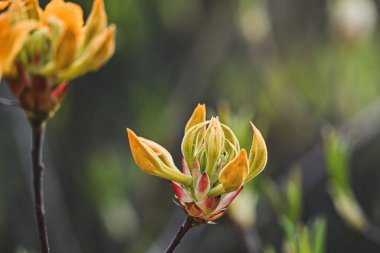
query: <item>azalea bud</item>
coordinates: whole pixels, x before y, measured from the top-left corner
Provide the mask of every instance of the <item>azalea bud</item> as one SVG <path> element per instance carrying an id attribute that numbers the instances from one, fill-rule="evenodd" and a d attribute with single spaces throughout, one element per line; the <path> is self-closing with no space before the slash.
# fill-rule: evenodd
<path id="1" fill-rule="evenodd" d="M 245 150 L 246 149 L 242 149 L 238 156 L 237 156 L 224 167 L 220 173 L 219 177 L 219 181 L 222 185 L 225 191 L 228 192 L 234 191 L 242 186 L 245 179 L 248 173 L 248 163 L 247 154 Z"/>
<path id="2" fill-rule="evenodd" d="M 189 120 L 188 121 L 185 127 L 185 133 L 192 127 L 196 125 L 205 121 L 206 113 L 205 105 L 203 104 L 198 104 Z"/>
<path id="3" fill-rule="evenodd" d="M 128 133 L 132 152 L 137 165 L 145 172 L 171 180 L 172 186 L 180 205 L 188 215 L 201 222 L 209 222 L 219 218 L 225 213 L 226 209 L 241 191 L 249 173 L 249 163 L 245 149 L 240 149 L 239 141 L 229 127 L 220 123 L 218 118 L 213 118 L 209 121 L 205 121 L 205 105 L 198 105 L 186 125 L 181 147 L 183 156 L 182 163 L 182 173 L 177 170 L 169 153 L 158 144 L 137 136 L 129 129 Z M 266 154 L 266 148 L 262 138 L 254 128 L 254 144 L 251 149 L 252 163 L 252 168 L 262 168 L 262 154 Z"/>
<path id="4" fill-rule="evenodd" d="M 9 3 L 9 1 L 5 0 L 0 0 L 0 11 L 8 7 Z"/>
<path id="5" fill-rule="evenodd" d="M 28 21 L 22 22 L 12 25 L 12 17 L 7 13 L 3 13 L 0 17 L 0 73 L 0 78 L 3 76 L 11 76 L 15 75 L 14 66 L 14 60 L 24 44 L 30 31 L 34 29 L 37 25 L 37 23 L 33 21 Z"/>
<path id="6" fill-rule="evenodd" d="M 107 26 L 107 20 L 103 0 L 95 0 L 91 13 L 85 26 L 84 24 L 82 8 L 77 4 L 60 0 L 52 0 L 47 4 L 45 10 L 41 9 L 37 0 L 22 0 L 0 1 L 0 9 L 9 4 L 9 8 L 0 15 L 0 78 L 4 76 L 30 120 L 45 120 L 53 115 L 58 108 L 69 81 L 75 77 L 90 71 L 94 71 L 106 62 L 114 52 L 115 26 Z"/>
<path id="7" fill-rule="evenodd" d="M 267 162 L 267 150 L 265 142 L 259 130 L 254 126 L 252 122 L 250 123 L 253 129 L 253 139 L 251 148 L 249 156 L 249 172 L 246 181 L 248 181 L 257 175 L 264 169 Z"/>
<path id="8" fill-rule="evenodd" d="M 113 55 L 115 49 L 114 45 L 115 33 L 116 30 L 114 26 L 110 26 L 90 42 L 87 47 L 77 59 L 77 60 L 73 62 L 71 66 L 65 70 L 59 73 L 59 79 L 65 79 L 71 76 L 76 76 L 86 72 L 96 70 Z"/>
<path id="9" fill-rule="evenodd" d="M 105 30 L 107 26 L 107 16 L 105 11 L 104 2 L 101 0 L 95 0 L 93 4 L 93 6 L 86 23 L 85 32 L 85 36 L 83 45 L 84 47 L 88 45 L 90 41 Z"/>
<path id="10" fill-rule="evenodd" d="M 154 142 L 147 140 L 143 138 L 139 138 L 134 132 L 129 129 L 127 129 L 130 145 L 133 157 L 136 163 L 144 172 L 178 182 L 187 185 L 191 184 L 192 180 L 191 177 L 187 176 L 179 171 L 175 166 L 170 155 L 168 151 L 158 144 Z"/>
<path id="11" fill-rule="evenodd" d="M 198 153 L 200 147 L 203 141 L 204 136 L 206 129 L 205 119 L 206 115 L 206 110 L 204 104 L 198 104 L 190 118 L 187 123 L 185 129 L 185 135 L 181 146 L 186 162 L 191 169 L 193 166 L 193 160 L 196 153 Z"/>
<path id="12" fill-rule="evenodd" d="M 213 170 L 215 166 L 218 159 L 220 158 L 222 150 L 224 146 L 224 133 L 218 118 L 213 117 L 210 121 L 209 125 L 206 131 L 204 140 L 205 144 L 205 150 L 207 159 L 206 170 L 209 176 L 212 176 Z"/>
<path id="13" fill-rule="evenodd" d="M 225 161 L 227 162 L 231 160 L 236 156 L 237 156 L 240 151 L 240 145 L 238 139 L 229 127 L 223 124 L 221 124 L 225 138 L 224 147 L 226 154 Z"/>
<path id="14" fill-rule="evenodd" d="M 19 54 L 20 62 L 28 71 L 33 72 L 38 72 L 38 68 L 44 65 L 48 60 L 50 44 L 49 32 L 47 28 L 42 28 L 31 33 L 25 42 L 25 46 L 24 47 Z"/>
<path id="15" fill-rule="evenodd" d="M 184 137 L 182 141 L 181 148 L 183 154 L 188 165 L 191 170 L 193 169 L 193 162 L 196 155 L 200 152 L 204 137 L 205 133 L 205 128 L 208 122 L 204 122 L 200 123 L 192 127 L 187 131 L 186 132 Z"/>

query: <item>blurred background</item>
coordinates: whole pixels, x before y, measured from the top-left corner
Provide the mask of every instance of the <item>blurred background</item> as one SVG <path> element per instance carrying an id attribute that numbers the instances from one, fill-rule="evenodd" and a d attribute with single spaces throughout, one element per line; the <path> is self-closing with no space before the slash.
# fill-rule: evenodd
<path id="1" fill-rule="evenodd" d="M 60 110 L 49 122 L 45 142 L 44 160 L 47 168 L 45 176 L 45 193 L 48 228 L 53 253 L 77 253 L 162 252 L 186 215 L 172 202 L 173 194 L 167 181 L 143 174 L 133 162 L 124 128 L 134 129 L 137 134 L 159 142 L 171 152 L 179 167 L 181 159 L 180 145 L 185 123 L 198 102 L 207 104 L 208 116 L 217 115 L 235 131 L 243 147 L 249 148 L 252 136 L 249 124 L 250 119 L 261 130 L 267 143 L 269 155 L 267 167 L 243 192 L 227 216 L 217 221 L 218 225 L 203 225 L 191 231 L 180 246 L 177 252 L 287 252 L 291 253 L 354 252 L 380 252 L 380 179 L 379 161 L 380 147 L 380 51 L 379 0 L 217 0 L 105 0 L 109 21 L 117 25 L 116 54 L 103 68 L 73 81 Z M 22 111 L 18 108 L 0 105 L 0 251 L 6 253 L 36 252 L 39 248 L 32 207 L 30 149 L 30 129 Z M 0 87 L 0 97 L 12 98 L 4 81 Z M 92 1 L 79 1 L 88 15 Z"/>

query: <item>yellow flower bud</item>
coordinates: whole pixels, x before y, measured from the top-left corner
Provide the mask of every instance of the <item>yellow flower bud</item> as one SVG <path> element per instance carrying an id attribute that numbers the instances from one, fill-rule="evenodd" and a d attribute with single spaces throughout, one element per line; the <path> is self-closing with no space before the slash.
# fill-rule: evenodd
<path id="1" fill-rule="evenodd" d="M 39 25 L 34 21 L 23 21 L 13 25 L 11 22 L 11 17 L 8 13 L 0 14 L 0 79 L 2 75 L 11 75 L 14 69 L 13 63 L 15 58 L 22 47 L 30 31 Z"/>
<path id="2" fill-rule="evenodd" d="M 209 125 L 206 131 L 204 139 L 205 150 L 207 159 L 206 170 L 207 174 L 211 177 L 212 177 L 214 167 L 217 161 L 220 157 L 224 146 L 224 133 L 220 123 L 218 117 L 214 118 L 213 116 L 210 121 Z"/>
<path id="3" fill-rule="evenodd" d="M 249 172 L 246 181 L 248 181 L 260 173 L 264 168 L 267 162 L 267 150 L 265 142 L 260 131 L 256 128 L 252 122 L 250 122 L 253 129 L 253 139 L 249 157 Z"/>
<path id="4" fill-rule="evenodd" d="M 225 191 L 226 192 L 230 192 L 239 189 L 243 184 L 245 180 L 248 173 L 248 163 L 247 154 L 245 150 L 246 149 L 242 149 L 238 155 L 224 167 L 220 173 L 219 177 L 219 181 L 222 185 Z"/>
<path id="5" fill-rule="evenodd" d="M 0 11 L 8 7 L 9 5 L 9 1 L 4 0 L 0 0 Z"/>
<path id="6" fill-rule="evenodd" d="M 206 113 L 205 104 L 198 104 L 188 121 L 185 128 L 185 135 L 182 142 L 181 148 L 188 166 L 192 169 L 193 165 L 194 156 L 199 150 L 200 145 L 202 144 L 206 128 L 206 124 L 198 125 L 200 124 L 205 122 Z M 189 134 L 188 132 L 191 128 L 192 130 Z M 200 127 L 194 127 L 198 126 Z"/>
<path id="7" fill-rule="evenodd" d="M 250 172 L 249 165 L 255 170 L 251 173 L 254 175 L 264 167 L 266 160 L 266 147 L 261 135 L 254 127 L 254 142 L 251 149 L 251 155 L 252 161 L 249 163 L 246 150 L 241 148 L 235 135 L 229 127 L 220 123 L 218 118 L 212 117 L 210 121 L 205 121 L 205 105 L 198 105 L 186 125 L 185 132 L 181 147 L 183 156 L 182 161 L 183 174 L 177 170 L 169 153 L 157 143 L 136 136 L 129 128 L 128 133 L 133 156 L 138 166 L 145 172 L 171 180 L 173 189 L 180 206 L 190 216 L 202 222 L 212 221 L 221 217 L 234 199 L 239 195 Z"/>
<path id="8" fill-rule="evenodd" d="M 69 66 L 76 55 L 77 50 L 80 42 L 80 32 L 83 25 L 83 11 L 79 5 L 61 0 L 53 0 L 48 3 L 44 12 L 43 17 L 44 20 L 55 19 L 60 20 L 63 26 L 63 30 L 59 40 L 56 41 L 55 56 L 55 68 L 58 69 L 64 68 Z"/>
<path id="9" fill-rule="evenodd" d="M 239 142 L 237 138 L 230 128 L 224 124 L 221 124 L 224 133 L 225 139 L 224 148 L 226 152 L 226 156 L 225 160 L 228 161 L 232 160 L 235 156 L 237 156 L 240 150 L 240 146 Z"/>
<path id="10" fill-rule="evenodd" d="M 110 27 L 105 30 L 94 39 L 90 43 L 86 48 L 82 54 L 72 63 L 70 67 L 64 70 L 59 73 L 59 79 L 66 79 L 72 76 L 77 76 L 89 71 L 93 71 L 97 69 L 109 59 L 113 55 L 115 48 L 114 42 L 116 29 L 112 24 Z"/>
<path id="11" fill-rule="evenodd" d="M 27 14 L 28 18 L 32 19 L 39 20 L 40 16 L 41 16 L 43 11 L 42 10 L 39 5 L 39 4 L 38 0 L 24 0 L 25 6 L 25 7 Z"/>
<path id="12" fill-rule="evenodd" d="M 85 36 L 83 44 L 83 47 L 87 46 L 92 39 L 96 36 L 104 31 L 107 27 L 107 16 L 106 14 L 103 0 L 95 0 L 93 4 L 92 9 L 86 22 L 85 28 Z"/>
<path id="13" fill-rule="evenodd" d="M 107 26 L 107 20 L 103 0 L 95 0 L 85 27 L 82 8 L 77 4 L 60 0 L 51 0 L 43 11 L 40 7 L 38 0 L 20 0 L 6 1 L 0 0 L 0 10 L 6 5 L 10 5 L 0 16 L 0 77 L 6 78 L 11 89 L 30 119 L 37 118 L 44 120 L 58 108 L 64 93 L 60 92 L 56 97 L 57 91 L 65 90 L 69 81 L 75 77 L 89 71 L 95 71 L 108 60 L 114 52 L 115 26 Z"/>
<path id="14" fill-rule="evenodd" d="M 193 162 L 196 155 L 200 152 L 200 148 L 202 144 L 204 138 L 205 132 L 205 128 L 208 122 L 209 121 L 205 121 L 203 122 L 198 124 L 191 127 L 186 133 L 182 141 L 181 148 L 183 154 L 188 165 L 191 171 L 193 168 Z"/>
<path id="15" fill-rule="evenodd" d="M 133 157 L 137 165 L 146 173 L 172 180 L 185 185 L 190 185 L 192 182 L 192 178 L 182 173 L 175 167 L 171 157 L 168 151 L 158 144 L 139 137 L 132 131 L 129 129 L 127 129 L 128 136 Z"/>
<path id="16" fill-rule="evenodd" d="M 206 115 L 206 111 L 205 104 L 198 104 L 189 120 L 188 121 L 185 127 L 185 133 L 192 127 L 196 125 L 205 121 Z"/>
<path id="17" fill-rule="evenodd" d="M 147 139 L 140 137 L 138 138 L 145 144 L 152 149 L 152 150 L 159 158 L 164 164 L 171 168 L 176 168 L 176 167 L 170 154 L 167 150 L 157 143 Z"/>

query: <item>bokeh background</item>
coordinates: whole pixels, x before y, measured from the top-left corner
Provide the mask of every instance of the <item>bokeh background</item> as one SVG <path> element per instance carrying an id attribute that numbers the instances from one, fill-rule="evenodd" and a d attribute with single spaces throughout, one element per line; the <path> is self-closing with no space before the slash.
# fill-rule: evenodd
<path id="1" fill-rule="evenodd" d="M 47 219 L 52 253 L 76 253 L 163 252 L 185 215 L 172 201 L 173 195 L 168 182 L 142 173 L 133 162 L 124 128 L 132 128 L 140 135 L 159 142 L 171 152 L 178 165 L 181 159 L 180 145 L 186 121 L 198 102 L 207 103 L 208 116 L 218 114 L 236 133 L 244 146 L 249 148 L 251 139 L 249 119 L 261 130 L 267 142 L 269 159 L 266 169 L 245 189 L 246 193 L 239 201 L 241 209 L 217 221 L 218 225 L 204 225 L 191 231 L 177 252 L 264 252 L 315 252 L 301 247 L 296 251 L 286 251 L 286 241 L 297 241 L 302 229 L 318 217 L 325 220 L 325 252 L 380 252 L 379 233 L 374 227 L 380 225 L 380 159 L 380 51 L 379 0 L 190 0 L 105 0 L 109 21 L 117 25 L 116 54 L 103 68 L 73 81 L 60 110 L 48 124 L 44 157 L 47 168 L 45 182 Z M 0 252 L 11 253 L 38 252 L 38 243 L 32 206 L 30 151 L 30 130 L 22 111 L 16 107 L 0 106 Z M 338 166 L 349 184 L 349 201 L 341 201 L 333 194 L 331 174 L 327 173 L 326 155 L 330 157 L 330 167 Z M 332 128 L 345 144 L 337 147 L 338 151 L 326 148 Z M 4 81 L 0 87 L 0 96 L 12 98 Z M 92 1 L 79 1 L 88 15 Z M 284 218 L 288 217 L 296 231 L 292 234 Z M 371 228 L 357 226 L 364 218 Z M 310 244 L 317 240 L 310 235 Z M 339 157 L 339 147 L 345 153 Z M 333 162 L 343 160 L 339 166 Z"/>

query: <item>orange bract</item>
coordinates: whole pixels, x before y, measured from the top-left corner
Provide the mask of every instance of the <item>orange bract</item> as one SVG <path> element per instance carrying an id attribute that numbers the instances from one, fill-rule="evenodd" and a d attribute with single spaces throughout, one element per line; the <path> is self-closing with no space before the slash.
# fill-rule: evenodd
<path id="1" fill-rule="evenodd" d="M 6 8 L 7 6 L 8 8 L 9 2 L 10 1 L 4 0 L 0 0 L 0 11 Z"/>

